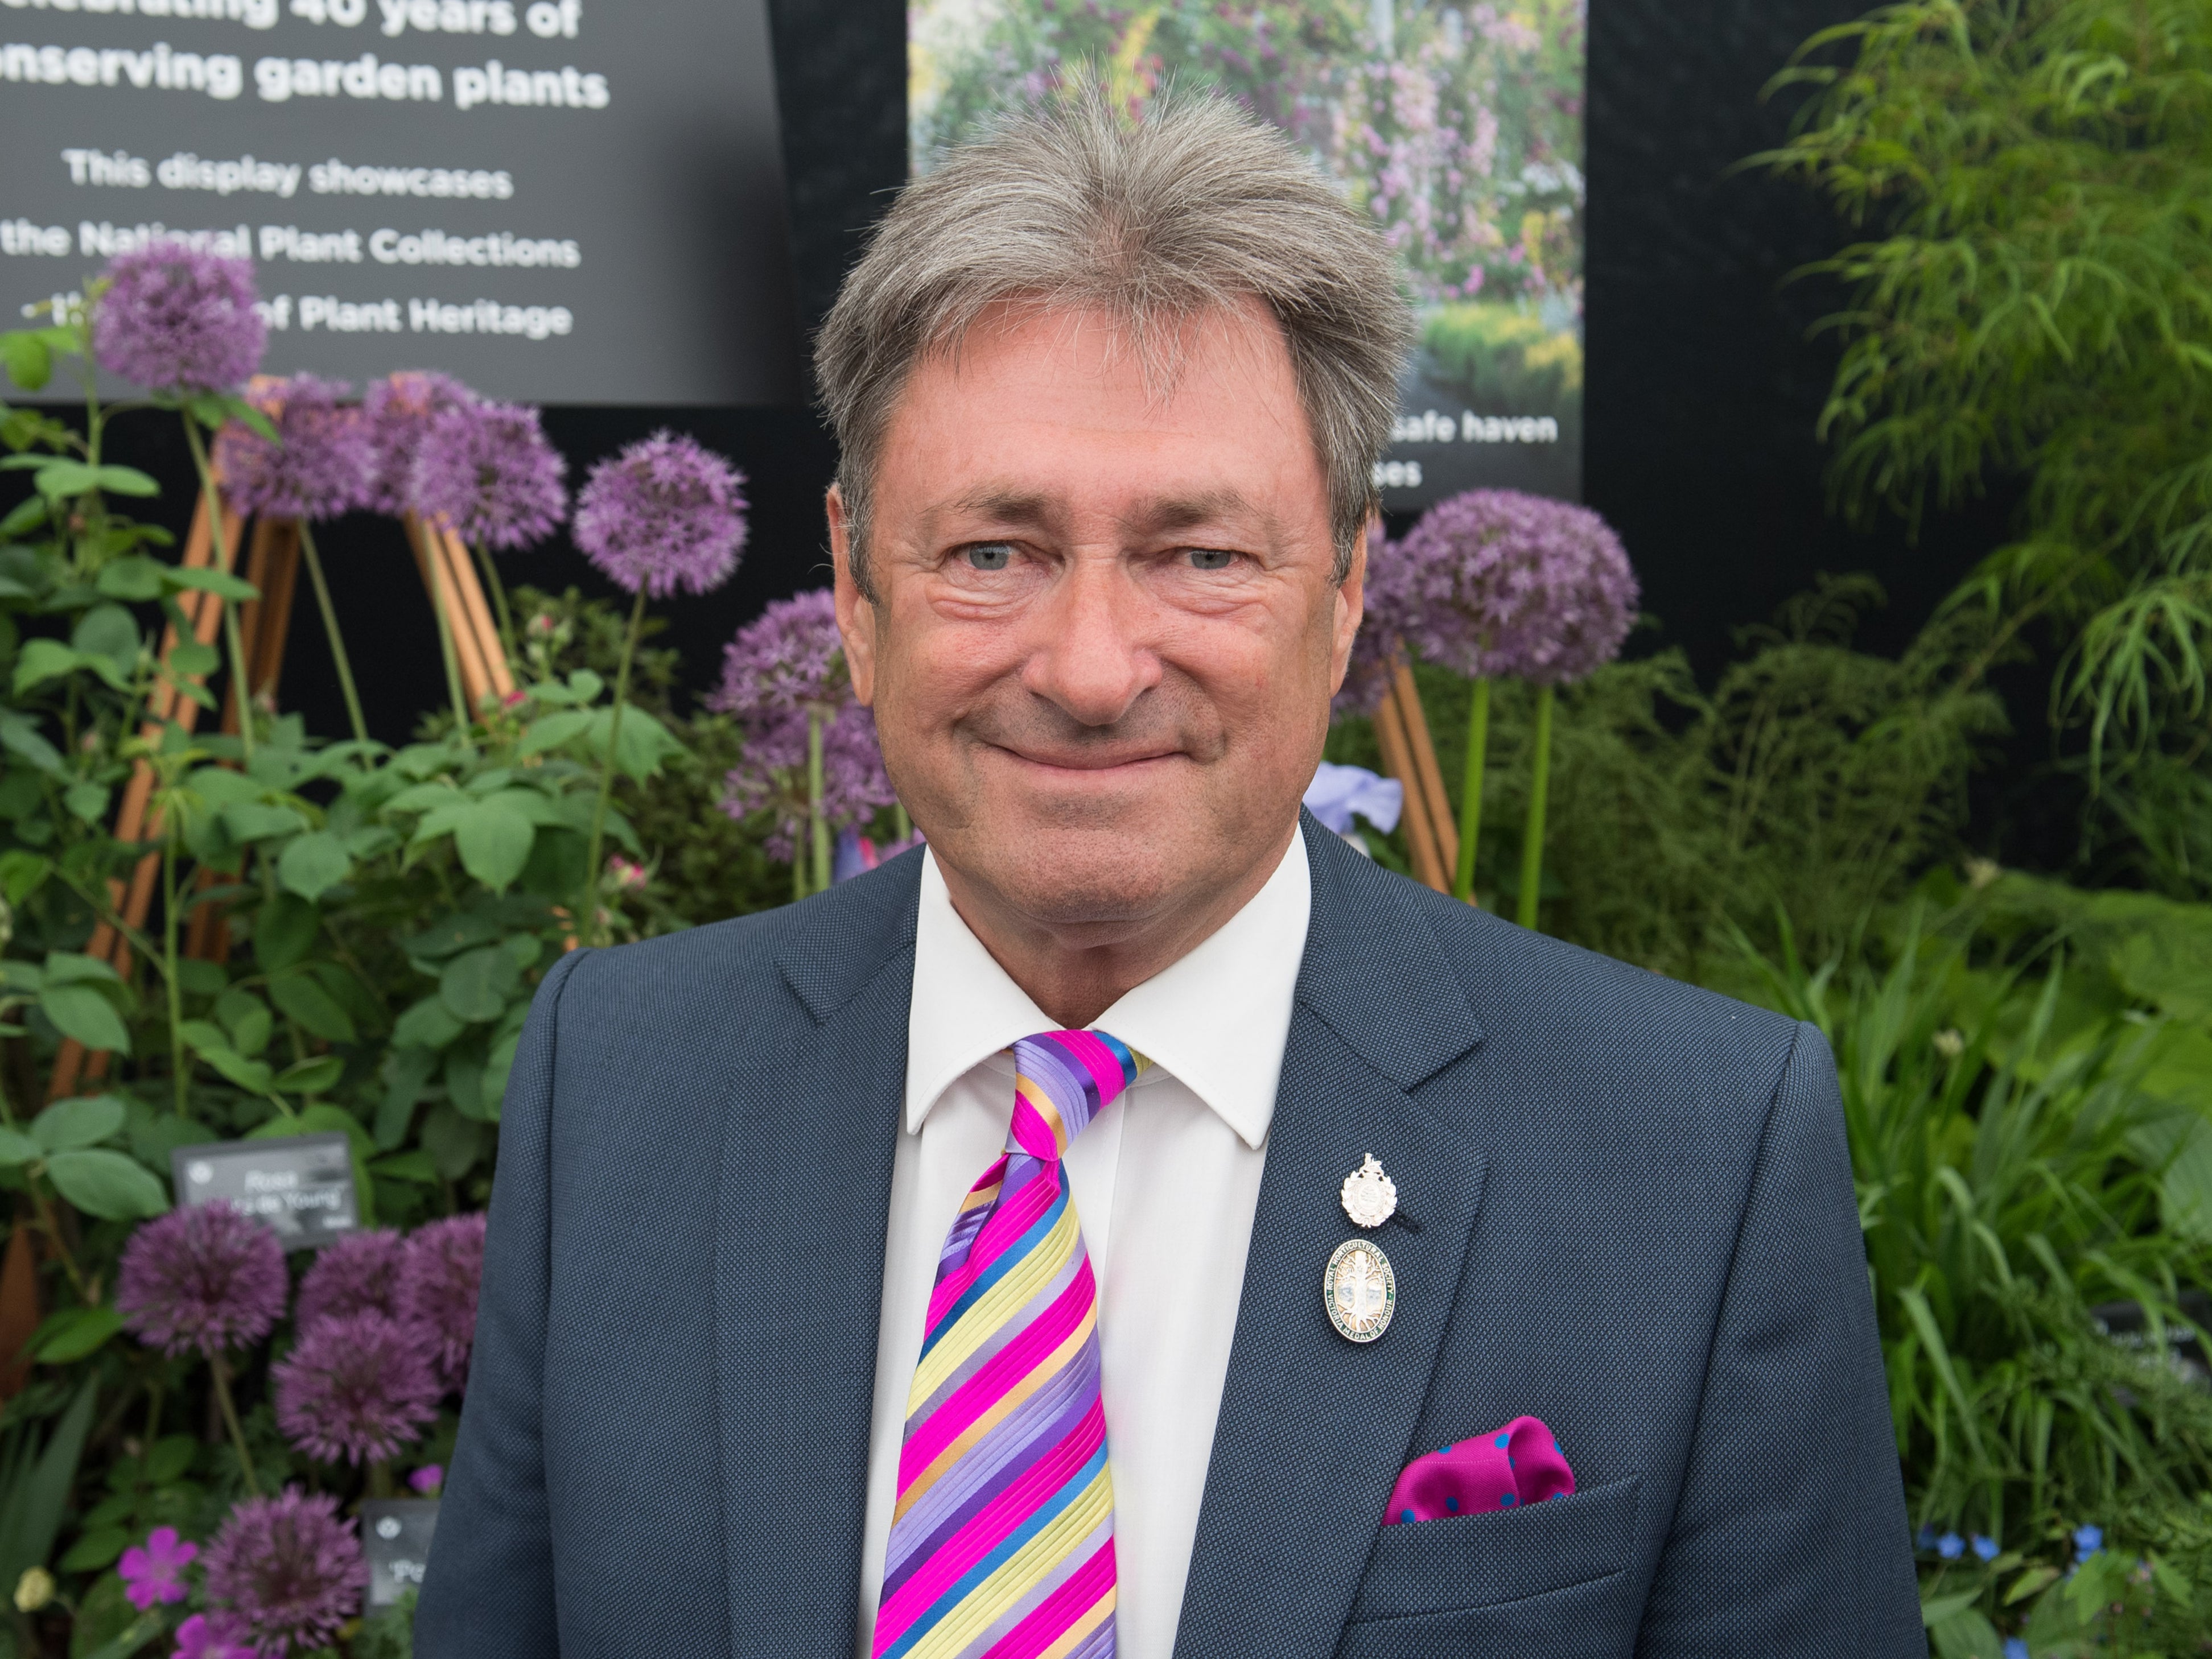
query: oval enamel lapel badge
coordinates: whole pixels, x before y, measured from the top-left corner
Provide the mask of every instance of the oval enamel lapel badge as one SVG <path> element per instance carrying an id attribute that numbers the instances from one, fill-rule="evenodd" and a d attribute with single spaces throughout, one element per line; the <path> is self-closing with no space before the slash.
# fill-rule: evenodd
<path id="1" fill-rule="evenodd" d="M 1370 1238 L 1352 1238 L 1340 1244 L 1330 1257 L 1324 1276 L 1323 1292 L 1325 1307 L 1333 1326 L 1349 1341 L 1364 1344 L 1376 1340 L 1388 1328 L 1395 1308 L 1395 1273 L 1387 1255 Z"/>

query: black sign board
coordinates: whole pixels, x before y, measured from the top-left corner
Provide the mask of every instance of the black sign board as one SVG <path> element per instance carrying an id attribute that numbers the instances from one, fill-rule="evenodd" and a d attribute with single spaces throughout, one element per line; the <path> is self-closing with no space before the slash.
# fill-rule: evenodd
<path id="1" fill-rule="evenodd" d="M 403 368 L 440 368 L 495 397 L 526 401 L 762 405 L 799 401 L 799 354 L 766 0 L 10 0 L 0 17 L 0 143 L 9 187 L 0 200 L 0 313 L 76 289 L 117 252 L 169 234 L 257 261 L 273 374 L 307 369 L 359 382 Z"/>
<path id="2" fill-rule="evenodd" d="M 368 1605 L 374 1609 L 394 1605 L 407 1589 L 421 1589 L 440 1506 L 436 1499 L 364 1500 L 361 1509 L 362 1540 L 369 1569 Z"/>
<path id="3" fill-rule="evenodd" d="M 289 1249 L 314 1248 L 360 1227 L 360 1218 L 348 1139 L 342 1133 L 328 1133 L 224 1142 L 177 1148 L 172 1154 L 173 1188 L 180 1206 L 222 1201 L 270 1225 Z"/>

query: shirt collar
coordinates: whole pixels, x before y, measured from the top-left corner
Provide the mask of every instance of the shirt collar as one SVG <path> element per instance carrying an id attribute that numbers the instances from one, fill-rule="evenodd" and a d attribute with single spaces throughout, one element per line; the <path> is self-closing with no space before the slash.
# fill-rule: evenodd
<path id="1" fill-rule="evenodd" d="M 1310 912 L 1310 873 L 1302 834 L 1293 833 L 1285 856 L 1261 890 L 1226 923 L 1176 963 L 1125 994 L 1095 1023 L 1181 1080 L 1255 1151 L 1264 1143 L 1271 1123 Z M 920 893 L 909 1031 L 905 1122 L 909 1133 L 918 1133 L 938 1100 L 957 1079 L 1023 1037 L 1056 1028 L 994 958 L 958 915 L 933 854 L 925 850 Z"/>

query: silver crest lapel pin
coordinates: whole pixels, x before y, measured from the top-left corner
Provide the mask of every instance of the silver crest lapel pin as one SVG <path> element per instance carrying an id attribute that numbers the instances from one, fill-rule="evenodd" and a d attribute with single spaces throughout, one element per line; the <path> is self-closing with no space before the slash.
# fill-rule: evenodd
<path id="1" fill-rule="evenodd" d="M 1341 1200 L 1344 1209 L 1355 1225 L 1366 1229 L 1377 1228 L 1390 1218 L 1396 1210 L 1397 1191 L 1395 1183 L 1372 1154 L 1366 1154 L 1360 1168 L 1346 1177 L 1341 1188 Z"/>

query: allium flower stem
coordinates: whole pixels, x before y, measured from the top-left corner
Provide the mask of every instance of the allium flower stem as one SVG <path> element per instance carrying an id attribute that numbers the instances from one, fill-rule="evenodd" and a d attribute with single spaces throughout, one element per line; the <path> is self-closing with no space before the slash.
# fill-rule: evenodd
<path id="1" fill-rule="evenodd" d="M 604 878 L 602 861 L 605 827 L 611 800 L 618 753 L 618 742 L 635 657 L 641 639 L 647 593 L 642 583 L 637 588 L 619 665 L 614 699 L 611 711 L 606 753 L 602 763 L 600 785 L 595 803 L 587 852 L 583 937 L 594 943 L 600 931 L 600 897 Z"/>
<path id="2" fill-rule="evenodd" d="M 227 1360 L 222 1353 L 218 1352 L 210 1357 L 210 1370 L 216 1397 L 240 1466 L 244 1483 L 250 1496 L 259 1498 L 261 1492 L 230 1389 Z"/>
<path id="3" fill-rule="evenodd" d="M 830 839 L 823 809 L 824 786 L 823 713 L 817 705 L 808 710 L 808 798 L 812 868 L 812 891 L 825 892 L 830 884 Z"/>
<path id="4" fill-rule="evenodd" d="M 332 602 L 309 522 L 303 519 L 298 523 L 301 550 L 316 596 L 355 738 L 358 742 L 368 742 L 364 716 Z"/>
<path id="5" fill-rule="evenodd" d="M 1480 828 L 1490 712 L 1491 686 L 1488 678 L 1476 678 L 1472 693 L 1461 819 L 1459 855 L 1454 893 L 1461 901 L 1472 903 L 1478 840 Z"/>
<path id="6" fill-rule="evenodd" d="M 1547 805 L 1554 688 L 1547 684 L 1538 688 L 1530 794 L 1523 838 L 1521 878 L 1516 918 L 1520 927 L 1536 928 Z"/>
<path id="7" fill-rule="evenodd" d="M 232 570 L 232 557 L 226 543 L 221 495 L 214 478 L 206 446 L 196 418 L 188 410 L 181 414 L 188 441 L 207 508 L 214 566 L 227 574 Z M 203 601 L 223 605 L 223 627 L 231 661 L 232 693 L 238 707 L 242 757 L 249 768 L 253 757 L 252 712 L 251 688 L 236 618 L 237 605 L 219 596 L 210 596 Z"/>

